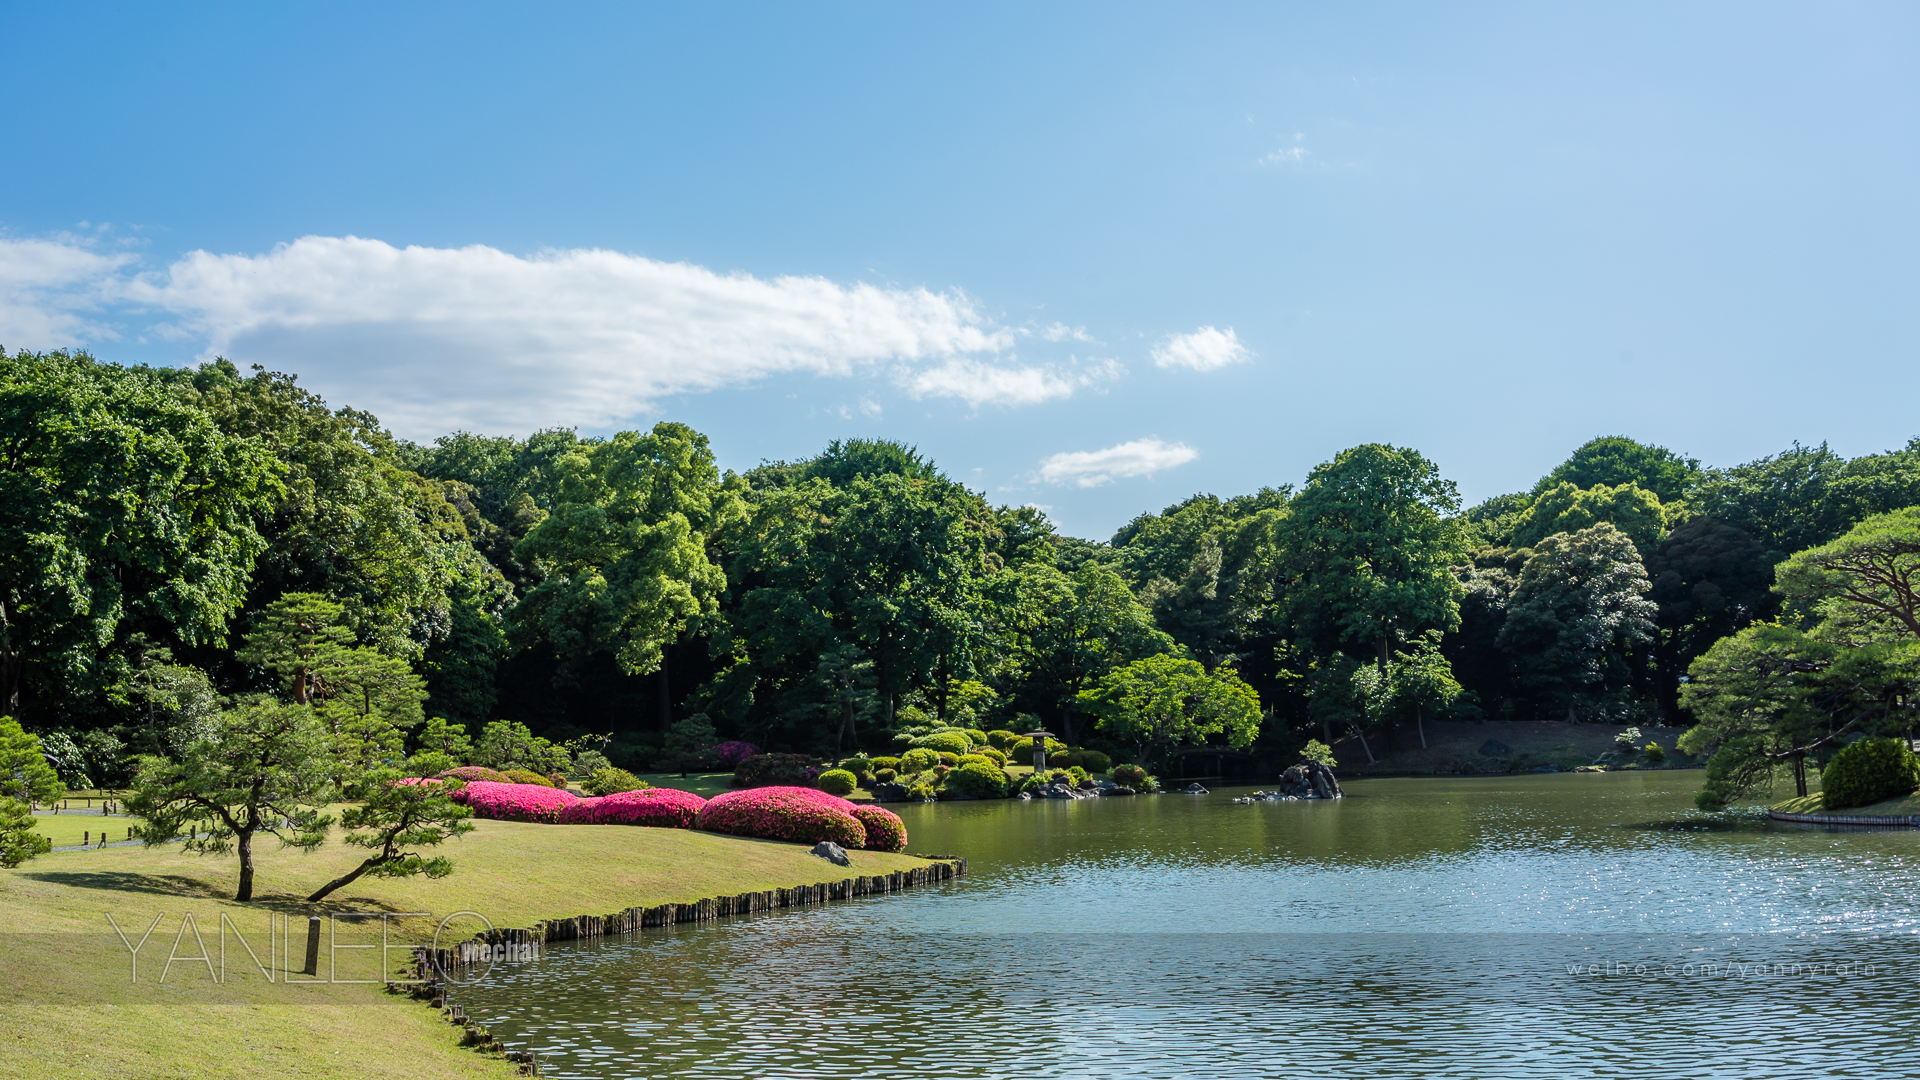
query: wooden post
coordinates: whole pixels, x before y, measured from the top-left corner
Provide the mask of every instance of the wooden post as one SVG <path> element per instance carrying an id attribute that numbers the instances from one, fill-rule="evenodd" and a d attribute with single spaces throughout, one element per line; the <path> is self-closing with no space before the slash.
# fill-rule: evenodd
<path id="1" fill-rule="evenodd" d="M 303 974 L 317 977 L 317 970 L 321 932 L 321 918 L 317 916 L 310 916 Z"/>

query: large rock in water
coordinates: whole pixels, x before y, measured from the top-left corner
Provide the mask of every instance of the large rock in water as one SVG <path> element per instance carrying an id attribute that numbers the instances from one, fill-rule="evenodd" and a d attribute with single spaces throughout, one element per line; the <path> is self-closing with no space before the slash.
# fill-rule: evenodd
<path id="1" fill-rule="evenodd" d="M 909 790 L 906 785 L 895 782 L 875 784 L 871 789 L 876 802 L 903 802 L 909 799 Z"/>
<path id="2" fill-rule="evenodd" d="M 1316 762 L 1303 762 L 1286 770 L 1280 777 L 1279 794 L 1301 798 L 1342 798 L 1343 794 L 1331 769 Z"/>

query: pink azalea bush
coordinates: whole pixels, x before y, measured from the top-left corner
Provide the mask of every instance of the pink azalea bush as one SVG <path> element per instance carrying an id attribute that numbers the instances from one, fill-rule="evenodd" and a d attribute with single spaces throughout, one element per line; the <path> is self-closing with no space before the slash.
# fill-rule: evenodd
<path id="1" fill-rule="evenodd" d="M 728 792 L 712 798 L 699 812 L 695 826 L 702 830 L 735 835 L 809 843 L 830 840 L 852 850 L 867 846 L 866 828 L 854 814 L 854 804 L 813 788 L 770 786 Z"/>
<path id="2" fill-rule="evenodd" d="M 716 756 L 720 768 L 731 770 L 736 768 L 742 760 L 759 752 L 753 743 L 742 741 L 728 741 L 717 744 L 709 751 Z"/>
<path id="3" fill-rule="evenodd" d="M 902 819 L 892 812 L 877 806 L 853 805 L 850 813 L 864 825 L 866 837 L 865 849 L 886 852 L 899 852 L 904 850 L 907 842 L 907 833 Z"/>
<path id="4" fill-rule="evenodd" d="M 547 823 L 557 822 L 562 811 L 582 800 L 571 792 L 542 785 L 504 783 L 479 780 L 470 782 L 450 796 L 457 802 L 467 805 L 477 817 L 501 820 Z"/>
<path id="5" fill-rule="evenodd" d="M 651 788 L 617 793 L 581 800 L 562 809 L 557 819 L 559 824 L 604 824 L 693 829 L 699 811 L 708 801 L 693 793 L 667 788 Z"/>

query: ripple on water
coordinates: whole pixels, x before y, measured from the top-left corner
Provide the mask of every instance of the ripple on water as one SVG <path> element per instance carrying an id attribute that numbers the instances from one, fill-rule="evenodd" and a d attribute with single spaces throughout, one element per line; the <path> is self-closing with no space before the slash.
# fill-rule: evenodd
<path id="1" fill-rule="evenodd" d="M 546 1075 L 565 1077 L 1084 1077 L 1720 1077 L 1920 1075 L 1906 1000 L 1917 965 L 1915 834 L 1833 834 L 1744 823 L 1711 829 L 1645 827 L 1651 822 L 1699 822 L 1687 802 L 1698 773 L 1650 778 L 1546 777 L 1516 781 L 1365 782 L 1338 804 L 1233 806 L 1220 797 L 1038 806 L 988 803 L 906 808 L 916 850 L 954 851 L 973 860 L 969 880 L 909 894 L 558 947 L 536 962 L 503 968 L 457 997 L 509 1044 L 535 1048 Z"/>

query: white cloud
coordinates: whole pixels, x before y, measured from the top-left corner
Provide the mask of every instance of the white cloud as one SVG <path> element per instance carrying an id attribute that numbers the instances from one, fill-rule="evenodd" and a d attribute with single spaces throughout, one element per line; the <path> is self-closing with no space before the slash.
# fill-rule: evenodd
<path id="1" fill-rule="evenodd" d="M 1190 462 L 1198 457 L 1198 451 L 1182 443 L 1168 443 L 1156 437 L 1146 437 L 1099 450 L 1056 453 L 1040 463 L 1039 478 L 1047 483 L 1060 484 L 1072 483 L 1083 488 L 1099 486 L 1121 478 L 1146 476 Z"/>
<path id="2" fill-rule="evenodd" d="M 64 237 L 57 239 L 0 240 L 0 343 L 11 348 L 50 349 L 117 337 L 112 330 L 91 320 L 87 315 L 111 300 L 111 289 L 121 269 L 137 258 L 129 253 L 99 254 L 85 241 Z"/>
<path id="3" fill-rule="evenodd" d="M 1056 322 L 1040 330 L 1040 335 L 1045 341 L 1056 342 L 1068 339 L 1083 342 L 1093 342 L 1092 338 L 1086 331 L 1084 327 L 1069 327 L 1062 323 Z"/>
<path id="4" fill-rule="evenodd" d="M 1269 153 L 1259 160 L 1261 164 L 1289 165 L 1297 167 L 1305 166 L 1313 157 L 1313 153 L 1303 147 L 1304 133 L 1295 133 L 1293 145 L 1279 148 Z"/>
<path id="5" fill-rule="evenodd" d="M 1029 405 L 1071 396 L 1078 390 L 1094 386 L 1119 376 L 1125 370 L 1113 360 L 1096 361 L 1086 368 L 1012 367 L 995 365 L 968 358 L 954 358 L 931 368 L 904 371 L 898 380 L 912 397 L 956 397 L 976 408 L 982 404 Z"/>
<path id="6" fill-rule="evenodd" d="M 127 255 L 102 256 L 71 239 L 0 241 L 0 341 L 11 347 L 54 347 L 114 336 L 90 314 L 107 303 L 160 315 L 159 333 L 204 345 L 203 358 L 217 354 L 293 372 L 335 402 L 370 409 L 401 434 L 423 437 L 462 427 L 485 431 L 525 431 L 551 425 L 608 426 L 649 410 L 665 395 L 713 390 L 790 372 L 834 377 L 887 369 L 916 396 L 951 396 L 971 403 L 1025 404 L 1065 397 L 1118 371 L 1117 364 L 1088 370 L 999 365 L 988 361 L 1011 350 L 1016 334 L 983 315 L 963 293 L 836 283 L 819 277 L 758 278 L 601 250 L 549 251 L 525 258 L 480 245 L 456 249 L 393 246 L 374 239 L 309 236 L 258 255 L 187 254 L 159 272 L 133 275 Z"/>
<path id="7" fill-rule="evenodd" d="M 1211 326 L 1204 326 L 1191 333 L 1174 335 L 1151 350 L 1153 361 L 1161 368 L 1183 367 L 1198 371 L 1208 371 L 1251 359 L 1252 354 L 1239 340 L 1231 326 L 1223 331 Z"/>

